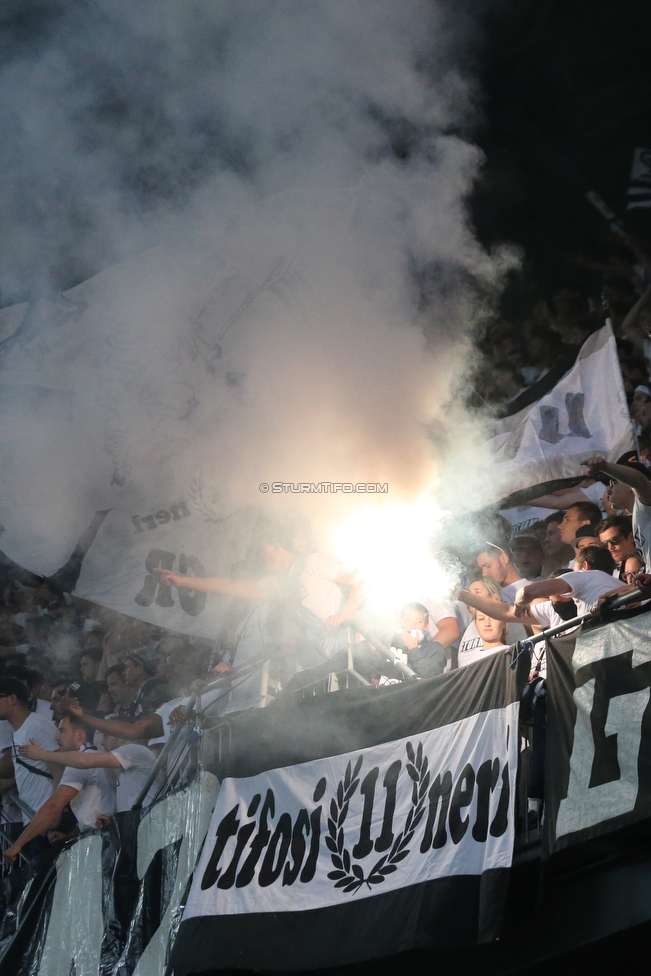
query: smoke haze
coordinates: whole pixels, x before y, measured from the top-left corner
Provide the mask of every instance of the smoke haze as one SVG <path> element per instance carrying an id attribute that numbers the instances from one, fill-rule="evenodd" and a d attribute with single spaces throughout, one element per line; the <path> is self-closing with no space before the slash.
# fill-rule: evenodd
<path id="1" fill-rule="evenodd" d="M 481 164 L 480 153 L 465 136 L 475 116 L 473 81 L 460 70 L 472 28 L 447 5 L 423 0 L 285 0 L 96 2 L 92 4 L 16 6 L 5 22 L 5 63 L 0 78 L 2 145 L 0 288 L 5 302 L 23 301 L 1 314 L 2 338 L 0 405 L 7 417 L 0 448 L 2 545 L 12 558 L 36 572 L 50 572 L 61 563 L 96 507 L 144 510 L 149 498 L 178 497 L 190 479 L 214 513 L 261 503 L 260 482 L 388 482 L 390 500 L 415 498 L 436 484 L 436 444 L 445 446 L 465 421 L 448 403 L 461 384 L 473 331 L 511 258 L 482 252 L 469 225 L 464 201 Z M 264 499 L 270 512 L 298 506 L 320 526 L 366 503 L 362 496 L 280 496 Z"/>

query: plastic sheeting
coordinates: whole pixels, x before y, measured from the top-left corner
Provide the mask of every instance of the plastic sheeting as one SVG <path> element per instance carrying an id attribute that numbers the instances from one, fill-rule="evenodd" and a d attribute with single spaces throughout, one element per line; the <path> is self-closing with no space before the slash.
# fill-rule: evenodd
<path id="1" fill-rule="evenodd" d="M 218 792 L 218 780 L 204 771 L 187 789 L 169 795 L 147 810 L 115 815 L 106 831 L 89 833 L 66 847 L 53 863 L 37 865 L 31 878 L 21 876 L 19 883 L 8 886 L 3 929 L 0 939 L 0 971 L 17 976 L 62 976 L 74 971 L 75 976 L 163 976 L 178 927 L 189 882 L 207 831 Z"/>

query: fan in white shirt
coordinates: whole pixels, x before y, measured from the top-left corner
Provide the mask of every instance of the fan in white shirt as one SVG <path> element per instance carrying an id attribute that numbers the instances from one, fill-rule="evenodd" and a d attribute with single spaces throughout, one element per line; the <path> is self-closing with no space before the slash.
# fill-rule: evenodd
<path id="1" fill-rule="evenodd" d="M 580 615 L 590 612 L 595 609 L 601 599 L 624 587 L 625 583 L 612 577 L 613 559 L 606 550 L 589 545 L 578 553 L 576 561 L 577 571 L 568 573 L 553 579 L 537 581 L 526 585 L 516 596 L 514 610 L 517 616 L 526 623 L 531 617 L 531 601 L 537 598 L 543 598 L 558 595 L 570 595 L 575 601 Z"/>
<path id="2" fill-rule="evenodd" d="M 490 599 L 478 594 L 475 587 L 474 591 L 462 590 L 458 596 L 459 600 L 478 611 L 491 616 L 509 625 L 509 641 L 524 640 L 528 636 L 522 625 L 530 626 L 537 630 L 560 626 L 565 622 L 566 618 L 558 613 L 557 607 L 563 603 L 573 603 L 571 596 L 567 594 L 555 594 L 551 600 L 530 604 L 526 613 L 518 613 L 515 608 L 504 602 Z M 546 674 L 546 665 L 543 657 L 538 652 L 535 656 L 537 663 L 536 670 L 543 678 Z M 513 632 L 516 627 L 520 627 L 523 635 L 516 638 Z M 556 582 L 544 580 L 540 583 Z M 612 588 L 612 578 L 608 577 Z M 572 617 L 577 614 L 572 611 Z M 461 653 L 459 659 L 461 665 Z"/>
<path id="3" fill-rule="evenodd" d="M 11 734 L 13 767 L 19 798 L 32 811 L 38 810 L 51 794 L 53 789 L 52 773 L 43 762 L 30 763 L 22 760 L 18 752 L 19 746 L 28 744 L 31 737 L 47 748 L 55 748 L 56 744 L 55 739 L 56 729 L 52 721 L 30 711 L 29 704 L 29 694 L 24 684 L 15 677 L 1 677 L 0 682 L 0 719 L 9 723 Z M 7 765 L 6 761 L 3 757 L 3 765 Z"/>
<path id="4" fill-rule="evenodd" d="M 90 751 L 78 752 L 61 751 L 56 753 L 47 753 L 35 744 L 23 749 L 23 754 L 32 759 L 41 759 L 53 763 L 71 767 L 76 770 L 107 770 L 108 779 L 115 789 L 115 809 L 107 813 L 103 813 L 97 816 L 97 826 L 104 826 L 113 812 L 120 813 L 131 809 L 140 793 L 156 761 L 154 753 L 142 742 L 126 742 L 118 737 L 105 734 L 102 741 L 103 752 Z M 165 774 L 161 772 L 149 790 L 143 801 L 143 806 L 147 806 L 153 801 L 161 786 Z"/>
<path id="5" fill-rule="evenodd" d="M 509 622 L 509 640 L 513 643 L 526 639 L 528 635 L 523 625 L 516 619 L 512 613 L 510 617 L 501 616 L 496 612 L 492 612 L 495 608 L 487 606 L 487 601 L 496 602 L 501 607 L 511 610 L 511 604 L 502 602 L 502 589 L 491 577 L 484 577 L 470 583 L 467 593 L 471 596 L 480 598 L 482 602 L 481 610 L 490 616 Z M 459 663 L 462 659 L 467 660 L 467 652 L 483 649 L 483 641 L 477 629 L 475 618 L 477 605 L 469 600 L 465 600 L 460 596 L 457 602 L 461 606 L 470 608 L 469 616 L 471 620 L 465 629 L 459 645 Z"/>
<path id="6" fill-rule="evenodd" d="M 115 790 L 108 782 L 102 769 L 78 769 L 66 768 L 58 785 L 46 800 L 36 811 L 31 821 L 13 845 L 4 852 L 4 859 L 9 863 L 13 862 L 27 843 L 36 837 L 47 832 L 51 842 L 65 840 L 79 833 L 95 828 L 98 817 L 112 814 L 115 810 Z M 18 748 L 19 758 L 31 764 L 49 764 L 54 757 L 72 757 L 93 755 L 88 744 L 90 733 L 74 715 L 67 713 L 61 718 L 55 740 L 63 751 L 55 752 L 43 749 L 33 738 Z M 64 808 L 69 803 L 78 823 L 78 828 L 68 834 L 61 834 L 56 828 Z"/>
<path id="7" fill-rule="evenodd" d="M 478 632 L 482 642 L 481 647 L 459 653 L 459 668 L 472 664 L 500 651 L 507 649 L 509 645 L 504 642 L 508 635 L 508 628 L 507 624 L 478 610 L 475 620 Z"/>

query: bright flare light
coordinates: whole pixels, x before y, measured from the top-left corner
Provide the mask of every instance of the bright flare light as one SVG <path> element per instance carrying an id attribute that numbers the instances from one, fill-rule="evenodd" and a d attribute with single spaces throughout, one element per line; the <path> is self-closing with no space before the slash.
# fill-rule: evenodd
<path id="1" fill-rule="evenodd" d="M 444 513 L 430 497 L 424 497 L 414 503 L 390 503 L 369 505 L 335 528 L 332 539 L 332 552 L 343 561 L 348 570 L 356 570 L 364 584 L 364 602 L 365 616 L 370 615 L 376 622 L 391 627 L 397 624 L 396 616 L 401 607 L 410 602 L 444 598 L 448 595 L 452 582 L 449 576 L 430 554 L 430 538 L 436 523 L 440 521 Z"/>

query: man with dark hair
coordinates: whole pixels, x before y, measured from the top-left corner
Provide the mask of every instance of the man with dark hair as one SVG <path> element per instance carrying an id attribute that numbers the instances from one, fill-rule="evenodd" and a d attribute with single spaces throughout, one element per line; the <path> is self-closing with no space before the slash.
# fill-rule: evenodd
<path id="1" fill-rule="evenodd" d="M 51 720 L 30 710 L 30 697 L 27 689 L 21 681 L 14 677 L 0 677 L 0 720 L 6 720 L 12 728 L 12 756 L 14 772 L 19 799 L 33 811 L 38 810 L 53 792 L 53 773 L 44 762 L 28 763 L 21 759 L 18 750 L 20 746 L 28 744 L 33 739 L 45 748 L 52 749 L 55 745 L 56 730 Z M 28 814 L 23 813 L 23 821 L 31 819 Z"/>
<path id="2" fill-rule="evenodd" d="M 71 694 L 74 695 L 79 685 L 75 677 L 71 675 L 59 675 L 53 681 L 51 685 L 52 689 L 50 705 L 51 720 L 58 724 L 66 707 L 66 703 Z"/>
<path id="3" fill-rule="evenodd" d="M 132 703 L 134 698 L 134 693 L 131 687 L 126 683 L 123 664 L 118 664 L 108 668 L 106 675 L 106 681 L 110 707 L 105 710 L 120 717 L 129 715 L 130 711 L 129 707 Z"/>
<path id="4" fill-rule="evenodd" d="M 115 811 L 115 785 L 109 781 L 103 769 L 97 768 L 76 769 L 66 764 L 58 786 L 36 812 L 34 817 L 12 846 L 4 852 L 3 857 L 9 864 L 14 861 L 26 844 L 47 831 L 49 840 L 54 843 L 66 840 L 78 834 L 95 828 L 98 817 L 112 815 Z M 33 763 L 53 763 L 55 756 L 74 753 L 85 754 L 87 750 L 96 751 L 92 745 L 92 733 L 79 718 L 69 711 L 65 711 L 60 721 L 56 737 L 59 753 L 44 749 L 32 739 L 19 749 L 21 761 Z M 79 827 L 66 834 L 56 830 L 64 809 L 69 803 Z"/>
<path id="5" fill-rule="evenodd" d="M 615 515 L 610 516 L 598 523 L 595 529 L 599 537 L 601 545 L 608 549 L 617 567 L 621 564 L 622 559 L 636 548 L 633 532 L 632 519 L 629 515 Z"/>
<path id="6" fill-rule="evenodd" d="M 22 665 L 8 665 L 2 673 L 3 677 L 12 677 L 16 678 L 22 682 L 28 690 L 30 698 L 29 704 L 30 710 L 39 713 L 50 719 L 50 702 L 40 698 L 37 695 L 44 681 L 43 675 L 35 669 L 29 668 Z"/>
<path id="7" fill-rule="evenodd" d="M 601 457 L 592 457 L 582 462 L 591 474 L 611 478 L 608 492 L 613 508 L 631 513 L 634 545 L 643 553 L 647 573 L 651 568 L 651 470 L 635 460 L 631 461 L 624 456 L 615 464 L 606 461 Z M 625 556 L 629 552 L 624 552 L 618 562 Z M 612 533 L 603 533 L 612 537 Z"/>
<path id="8" fill-rule="evenodd" d="M 44 760 L 71 768 L 71 776 L 78 776 L 83 773 L 94 773 L 106 770 L 109 783 L 113 784 L 115 805 L 110 811 L 99 811 L 97 817 L 102 825 L 113 812 L 124 812 L 132 808 L 156 761 L 155 755 L 144 743 L 131 734 L 126 742 L 120 741 L 121 737 L 105 733 L 103 737 L 103 752 L 76 752 L 63 749 L 58 753 L 48 753 L 35 744 L 21 750 L 27 758 Z M 162 770 L 149 790 L 143 802 L 145 806 L 152 802 L 159 791 L 164 778 Z M 135 722 L 130 729 L 135 730 Z"/>
<path id="9" fill-rule="evenodd" d="M 572 541 L 576 536 L 576 533 L 579 527 L 586 524 L 595 524 L 601 520 L 601 512 L 598 506 L 591 502 L 577 502 L 568 507 L 564 514 L 561 522 L 559 528 L 561 539 L 566 545 L 571 545 Z"/>
<path id="10" fill-rule="evenodd" d="M 529 581 L 521 577 L 513 561 L 512 556 L 509 550 L 488 542 L 485 548 L 479 552 L 476 558 L 477 564 L 483 576 L 493 579 L 502 589 L 502 597 L 505 602 L 512 603 L 517 591 Z"/>
<path id="11" fill-rule="evenodd" d="M 166 681 L 156 674 L 161 661 L 156 653 L 146 647 L 141 647 L 135 651 L 127 653 L 124 658 L 123 667 L 124 681 L 133 694 L 133 699 L 128 708 L 127 715 L 137 718 L 155 711 L 160 706 L 174 697 L 173 691 Z"/>
<path id="12" fill-rule="evenodd" d="M 541 541 L 533 531 L 527 530 L 516 535 L 512 538 L 510 547 L 513 554 L 513 558 L 516 568 L 523 578 L 534 580 L 542 577 L 543 549 Z"/>
<path id="13" fill-rule="evenodd" d="M 558 510 L 545 519 L 546 530 L 543 542 L 544 559 L 543 566 L 543 573 L 548 576 L 557 571 L 569 567 L 574 558 L 574 553 L 571 546 L 563 542 L 560 533 L 560 524 L 564 517 L 564 512 Z"/>

